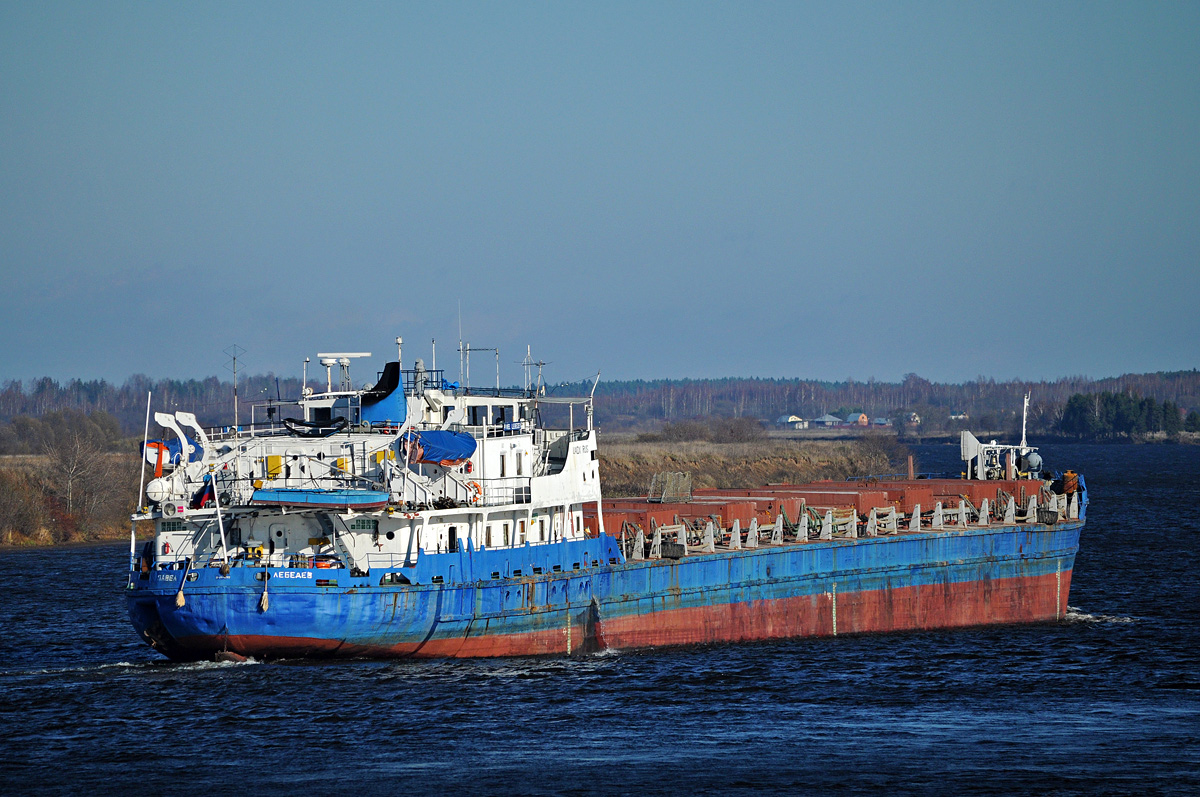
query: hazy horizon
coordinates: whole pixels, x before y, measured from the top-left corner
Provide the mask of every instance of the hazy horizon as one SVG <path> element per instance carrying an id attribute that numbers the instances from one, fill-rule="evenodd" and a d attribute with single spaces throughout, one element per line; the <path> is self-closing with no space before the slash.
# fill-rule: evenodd
<path id="1" fill-rule="evenodd" d="M 223 349 L 240 344 L 245 372 L 300 376 L 302 358 L 324 351 L 370 351 L 375 356 L 354 368 L 356 382 L 369 381 L 404 336 L 406 367 L 438 338 L 438 364 L 456 376 L 458 333 L 474 347 L 500 347 L 503 383 L 520 383 L 526 344 L 556 382 L 602 372 L 605 379 L 761 377 L 895 382 L 911 371 L 936 382 L 1038 380 L 1194 369 L 1200 364 L 1200 225 L 1200 5 L 1170 3 L 811 3 L 400 4 L 50 2 L 0 4 L 0 380 L 230 377 Z M 474 384 L 495 383 L 486 352 L 472 359 Z"/>
<path id="2" fill-rule="evenodd" d="M 901 384 L 909 373 L 935 384 L 964 385 L 982 380 L 998 383 L 1055 383 L 1064 381 L 1083 380 L 1096 383 L 1133 376 L 1194 372 L 1200 369 L 1194 368 L 1133 371 L 1096 376 L 1080 374 L 1066 374 L 1040 379 L 1000 378 L 984 374 L 953 381 L 932 379 L 918 372 L 908 372 L 894 379 L 848 377 L 829 379 L 801 375 L 764 376 L 751 374 L 697 377 L 687 376 L 608 377 L 601 373 L 599 382 L 671 381 L 774 380 L 842 384 L 847 382 Z M 214 373 L 181 376 L 149 374 L 138 372 L 115 378 L 66 376 L 61 378 L 46 374 L 28 378 L 0 378 L 0 387 L 16 380 L 27 393 L 40 378 L 51 378 L 63 386 L 74 380 L 85 382 L 102 380 L 118 388 L 134 379 L 145 378 L 153 382 L 162 380 L 201 381 L 214 377 L 223 383 L 232 383 L 233 373 L 227 369 L 223 374 Z M 303 370 L 298 368 L 295 373 L 268 371 L 243 371 L 239 364 L 238 383 L 251 379 L 273 378 L 302 380 Z M 485 389 L 495 385 L 495 366 L 493 361 L 480 371 L 473 367 L 470 386 Z M 356 387 L 373 385 L 382 371 L 351 365 L 352 381 Z M 543 379 L 547 385 L 589 383 L 596 377 L 596 373 L 556 378 L 547 365 Z M 502 388 L 519 387 L 523 382 L 523 367 L 518 363 L 512 365 L 514 380 L 502 370 L 501 377 Z M 308 383 L 323 383 L 326 379 L 324 367 L 317 367 L 314 356 L 308 368 Z M 448 364 L 439 360 L 438 365 L 445 373 L 445 378 L 452 381 L 460 381 L 457 361 Z M 429 356 L 418 353 L 411 356 L 405 351 L 406 368 L 411 368 L 414 358 L 421 357 L 427 369 L 432 367 Z M 340 376 L 336 365 L 331 374 L 335 389 Z M 536 367 L 532 373 L 536 381 Z"/>

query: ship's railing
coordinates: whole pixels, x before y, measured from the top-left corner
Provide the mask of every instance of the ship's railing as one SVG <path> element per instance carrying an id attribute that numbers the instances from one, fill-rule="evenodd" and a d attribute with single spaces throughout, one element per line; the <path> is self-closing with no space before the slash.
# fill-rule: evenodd
<path id="1" fill-rule="evenodd" d="M 526 504 L 531 502 L 531 477 L 522 477 L 499 480 L 485 480 L 482 491 L 483 495 L 481 503 L 485 505 Z"/>
<path id="2" fill-rule="evenodd" d="M 509 477 L 490 479 L 476 479 L 467 474 L 447 474 L 440 479 L 441 492 L 461 504 L 488 506 L 531 503 L 531 490 L 532 477 Z M 433 493 L 426 489 L 427 497 Z"/>
<path id="3" fill-rule="evenodd" d="M 325 569 L 341 569 L 347 567 L 338 554 L 305 554 L 282 551 L 257 553 L 242 547 L 231 547 L 226 555 L 218 549 L 208 549 L 197 552 L 194 548 L 182 549 L 177 553 L 155 555 L 152 569 L 176 571 L 221 567 L 263 569 L 276 568 Z M 134 560 L 133 569 L 140 571 L 145 554 L 139 551 Z"/>
<path id="4" fill-rule="evenodd" d="M 241 424 L 237 427 L 227 426 L 213 427 L 205 430 L 210 442 L 230 442 L 252 438 L 258 438 L 287 435 L 287 430 L 278 423 L 271 422 Z"/>
<path id="5" fill-rule="evenodd" d="M 455 389 L 445 378 L 445 369 L 423 369 L 419 371 L 414 369 L 405 369 L 401 371 L 403 379 L 403 390 L 406 395 L 411 395 L 422 392 L 427 389 L 434 389 L 451 391 Z"/>
<path id="6" fill-rule="evenodd" d="M 536 428 L 531 420 L 518 420 L 516 421 L 506 421 L 502 423 L 493 423 L 478 425 L 461 425 L 458 430 L 470 434 L 475 440 L 517 436 L 533 433 Z"/>
<path id="7" fill-rule="evenodd" d="M 367 439 L 359 438 L 342 451 L 341 456 L 315 451 L 307 453 L 288 453 L 301 445 L 292 446 L 276 437 L 262 436 L 250 442 L 242 438 L 246 449 L 219 456 L 212 462 L 217 489 L 222 505 L 247 504 L 255 488 L 254 481 L 260 480 L 267 486 L 318 489 L 351 489 L 358 488 L 379 489 L 382 484 L 382 463 L 394 441 L 390 438 Z M 269 456 L 278 456 L 280 470 L 270 475 L 261 471 L 259 463 Z M 189 480 L 188 492 L 194 494 L 211 475 L 203 472 L 199 478 Z M 248 462 L 251 469 L 237 475 L 232 464 L 238 459 Z M 394 468 L 403 467 L 397 460 L 388 460 Z"/>
<path id="8" fill-rule="evenodd" d="M 534 388 L 527 389 L 511 387 L 500 387 L 502 388 L 490 387 L 486 388 L 480 387 L 466 387 L 458 389 L 459 394 L 465 396 L 488 397 L 519 398 L 536 398 L 536 392 Z"/>

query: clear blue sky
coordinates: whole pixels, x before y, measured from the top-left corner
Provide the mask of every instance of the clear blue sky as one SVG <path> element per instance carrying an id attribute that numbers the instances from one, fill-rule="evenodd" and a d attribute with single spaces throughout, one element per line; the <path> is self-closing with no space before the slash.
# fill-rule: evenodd
<path id="1" fill-rule="evenodd" d="M 407 361 L 438 339 L 439 363 L 457 372 L 458 315 L 472 346 L 500 346 L 505 383 L 518 382 L 526 343 L 562 380 L 602 369 L 606 378 L 785 376 L 895 380 L 908 371 L 936 380 L 1091 375 L 1200 367 L 1200 4 L 1196 3 L 367 3 L 4 2 L 0 20 L 0 378 L 225 375 L 223 348 L 240 343 L 248 370 L 298 375 L 302 358 L 330 348 L 373 351 L 356 381 L 369 377 L 404 335 Z M 486 355 L 471 371 L 495 373 Z"/>

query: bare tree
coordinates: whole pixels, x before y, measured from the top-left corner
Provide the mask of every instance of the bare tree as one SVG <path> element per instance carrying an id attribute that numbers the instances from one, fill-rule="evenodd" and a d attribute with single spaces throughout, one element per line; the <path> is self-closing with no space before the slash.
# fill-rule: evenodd
<path id="1" fill-rule="evenodd" d="M 113 480 L 114 472 L 112 456 L 106 455 L 87 435 L 75 432 L 45 446 L 49 470 L 46 477 L 52 489 L 62 501 L 67 514 L 81 530 L 86 531 L 98 520 L 113 497 L 114 489 Z"/>

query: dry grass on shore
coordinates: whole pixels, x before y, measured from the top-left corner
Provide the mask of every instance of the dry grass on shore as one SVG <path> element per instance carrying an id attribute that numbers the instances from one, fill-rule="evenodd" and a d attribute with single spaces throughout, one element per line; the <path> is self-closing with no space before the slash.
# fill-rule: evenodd
<path id="1" fill-rule="evenodd" d="M 772 483 L 797 483 L 895 471 L 906 467 L 906 451 L 890 436 L 837 441 L 769 440 L 747 443 L 677 442 L 624 442 L 608 443 L 600 447 L 601 479 L 606 497 L 645 496 L 653 473 L 664 471 L 691 472 L 694 487 L 752 487 Z"/>
<path id="2" fill-rule="evenodd" d="M 132 455 L 100 452 L 83 445 L 71 447 L 64 446 L 48 455 L 21 455 L 0 457 L 0 547 L 51 546 L 67 543 L 86 543 L 128 537 L 129 517 L 137 491 L 140 460 Z"/>

